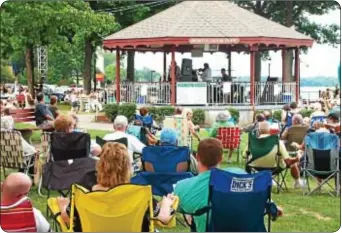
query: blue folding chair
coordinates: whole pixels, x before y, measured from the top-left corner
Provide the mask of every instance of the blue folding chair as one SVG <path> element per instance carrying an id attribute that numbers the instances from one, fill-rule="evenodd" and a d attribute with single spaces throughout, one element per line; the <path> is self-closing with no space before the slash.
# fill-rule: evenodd
<path id="1" fill-rule="evenodd" d="M 185 213 L 195 216 L 199 216 L 205 213 L 207 218 L 206 225 L 206 232 L 266 232 L 266 227 L 264 223 L 264 215 L 268 214 L 268 231 L 271 231 L 271 220 L 276 220 L 278 211 L 276 205 L 271 200 L 272 175 L 268 170 L 253 174 L 236 174 L 215 168 L 211 170 L 211 174 L 209 186 L 209 191 L 208 206 L 198 210 L 196 213 Z M 191 230 L 195 230 L 194 225 Z"/>
<path id="2" fill-rule="evenodd" d="M 148 184 L 152 186 L 152 191 L 154 195 L 161 196 L 166 195 L 169 193 L 173 192 L 173 185 L 179 181 L 188 178 L 192 177 L 194 175 L 189 171 L 190 165 L 190 151 L 188 147 L 164 146 L 148 146 L 143 149 L 142 159 L 141 157 L 142 162 L 143 172 L 138 173 L 136 176 L 131 179 L 131 183 L 144 185 Z"/>
<path id="3" fill-rule="evenodd" d="M 321 189 L 322 186 L 326 185 L 330 187 L 334 192 L 327 191 L 333 196 L 338 196 L 340 191 L 340 141 L 338 136 L 334 134 L 330 133 L 320 132 L 313 132 L 308 134 L 305 138 L 305 152 L 303 164 L 303 169 L 304 177 L 307 181 L 307 187 L 309 192 L 305 194 L 305 190 L 303 189 L 304 194 L 309 195 Z M 311 190 L 308 182 L 310 177 L 319 181 L 318 185 L 315 189 Z M 328 182 L 332 179 L 335 179 L 335 188 Z"/>
<path id="4" fill-rule="evenodd" d="M 317 121 L 323 123 L 326 121 L 326 116 L 313 116 L 311 119 L 310 124 L 310 128 L 314 127 L 313 126 L 313 123 Z"/>

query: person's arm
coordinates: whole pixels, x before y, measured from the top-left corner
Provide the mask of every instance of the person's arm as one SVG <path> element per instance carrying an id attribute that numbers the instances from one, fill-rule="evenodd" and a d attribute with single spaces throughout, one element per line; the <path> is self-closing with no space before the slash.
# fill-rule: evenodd
<path id="1" fill-rule="evenodd" d="M 35 208 L 33 208 L 33 211 L 36 224 L 37 232 L 51 232 L 51 228 L 50 225 L 46 219 L 42 214 L 40 211 Z"/>
<path id="2" fill-rule="evenodd" d="M 142 154 L 142 151 L 145 146 L 141 141 L 138 141 L 140 140 L 135 137 L 133 135 L 131 138 L 130 136 L 128 140 L 131 140 L 131 144 L 133 152 L 137 153 Z"/>

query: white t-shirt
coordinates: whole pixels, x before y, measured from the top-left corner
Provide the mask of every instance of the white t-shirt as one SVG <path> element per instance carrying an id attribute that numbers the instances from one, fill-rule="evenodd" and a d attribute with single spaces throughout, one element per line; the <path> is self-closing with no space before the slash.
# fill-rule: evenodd
<path id="1" fill-rule="evenodd" d="M 145 146 L 138 138 L 134 136 L 121 131 L 116 131 L 116 132 L 105 135 L 103 139 L 106 140 L 115 140 L 126 137 L 128 141 L 128 150 L 132 151 L 133 152 L 142 154 L 142 151 Z"/>
<path id="2" fill-rule="evenodd" d="M 50 232 L 51 230 L 50 225 L 46 219 L 42 214 L 40 211 L 35 208 L 33 208 L 34 216 L 36 224 L 37 232 Z"/>

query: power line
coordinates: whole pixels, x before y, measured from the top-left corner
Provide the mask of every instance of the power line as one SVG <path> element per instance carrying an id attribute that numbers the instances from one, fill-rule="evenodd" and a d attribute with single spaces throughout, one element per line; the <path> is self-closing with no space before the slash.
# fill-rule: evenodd
<path id="1" fill-rule="evenodd" d="M 124 7 L 119 8 L 115 8 L 111 10 L 110 9 L 98 11 L 104 13 L 108 13 L 112 14 L 122 12 L 132 12 L 136 10 L 138 8 L 142 6 L 154 7 L 162 5 L 170 1 L 168 0 L 163 0 L 165 1 L 153 2 L 147 3 Z"/>

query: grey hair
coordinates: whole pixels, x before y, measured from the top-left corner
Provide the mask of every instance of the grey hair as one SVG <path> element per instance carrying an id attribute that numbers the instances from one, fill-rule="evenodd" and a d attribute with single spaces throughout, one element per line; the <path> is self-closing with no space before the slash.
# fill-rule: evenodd
<path id="1" fill-rule="evenodd" d="M 303 124 L 303 118 L 301 114 L 294 114 L 293 118 L 292 119 L 292 123 L 295 125 L 299 124 Z"/>
<path id="2" fill-rule="evenodd" d="M 269 134 L 270 132 L 270 126 L 268 122 L 264 121 L 265 122 L 259 122 L 258 125 L 259 133 L 262 134 Z"/>
<path id="3" fill-rule="evenodd" d="M 224 112 L 219 112 L 216 117 L 216 122 L 223 122 L 227 121 L 230 116 Z"/>

